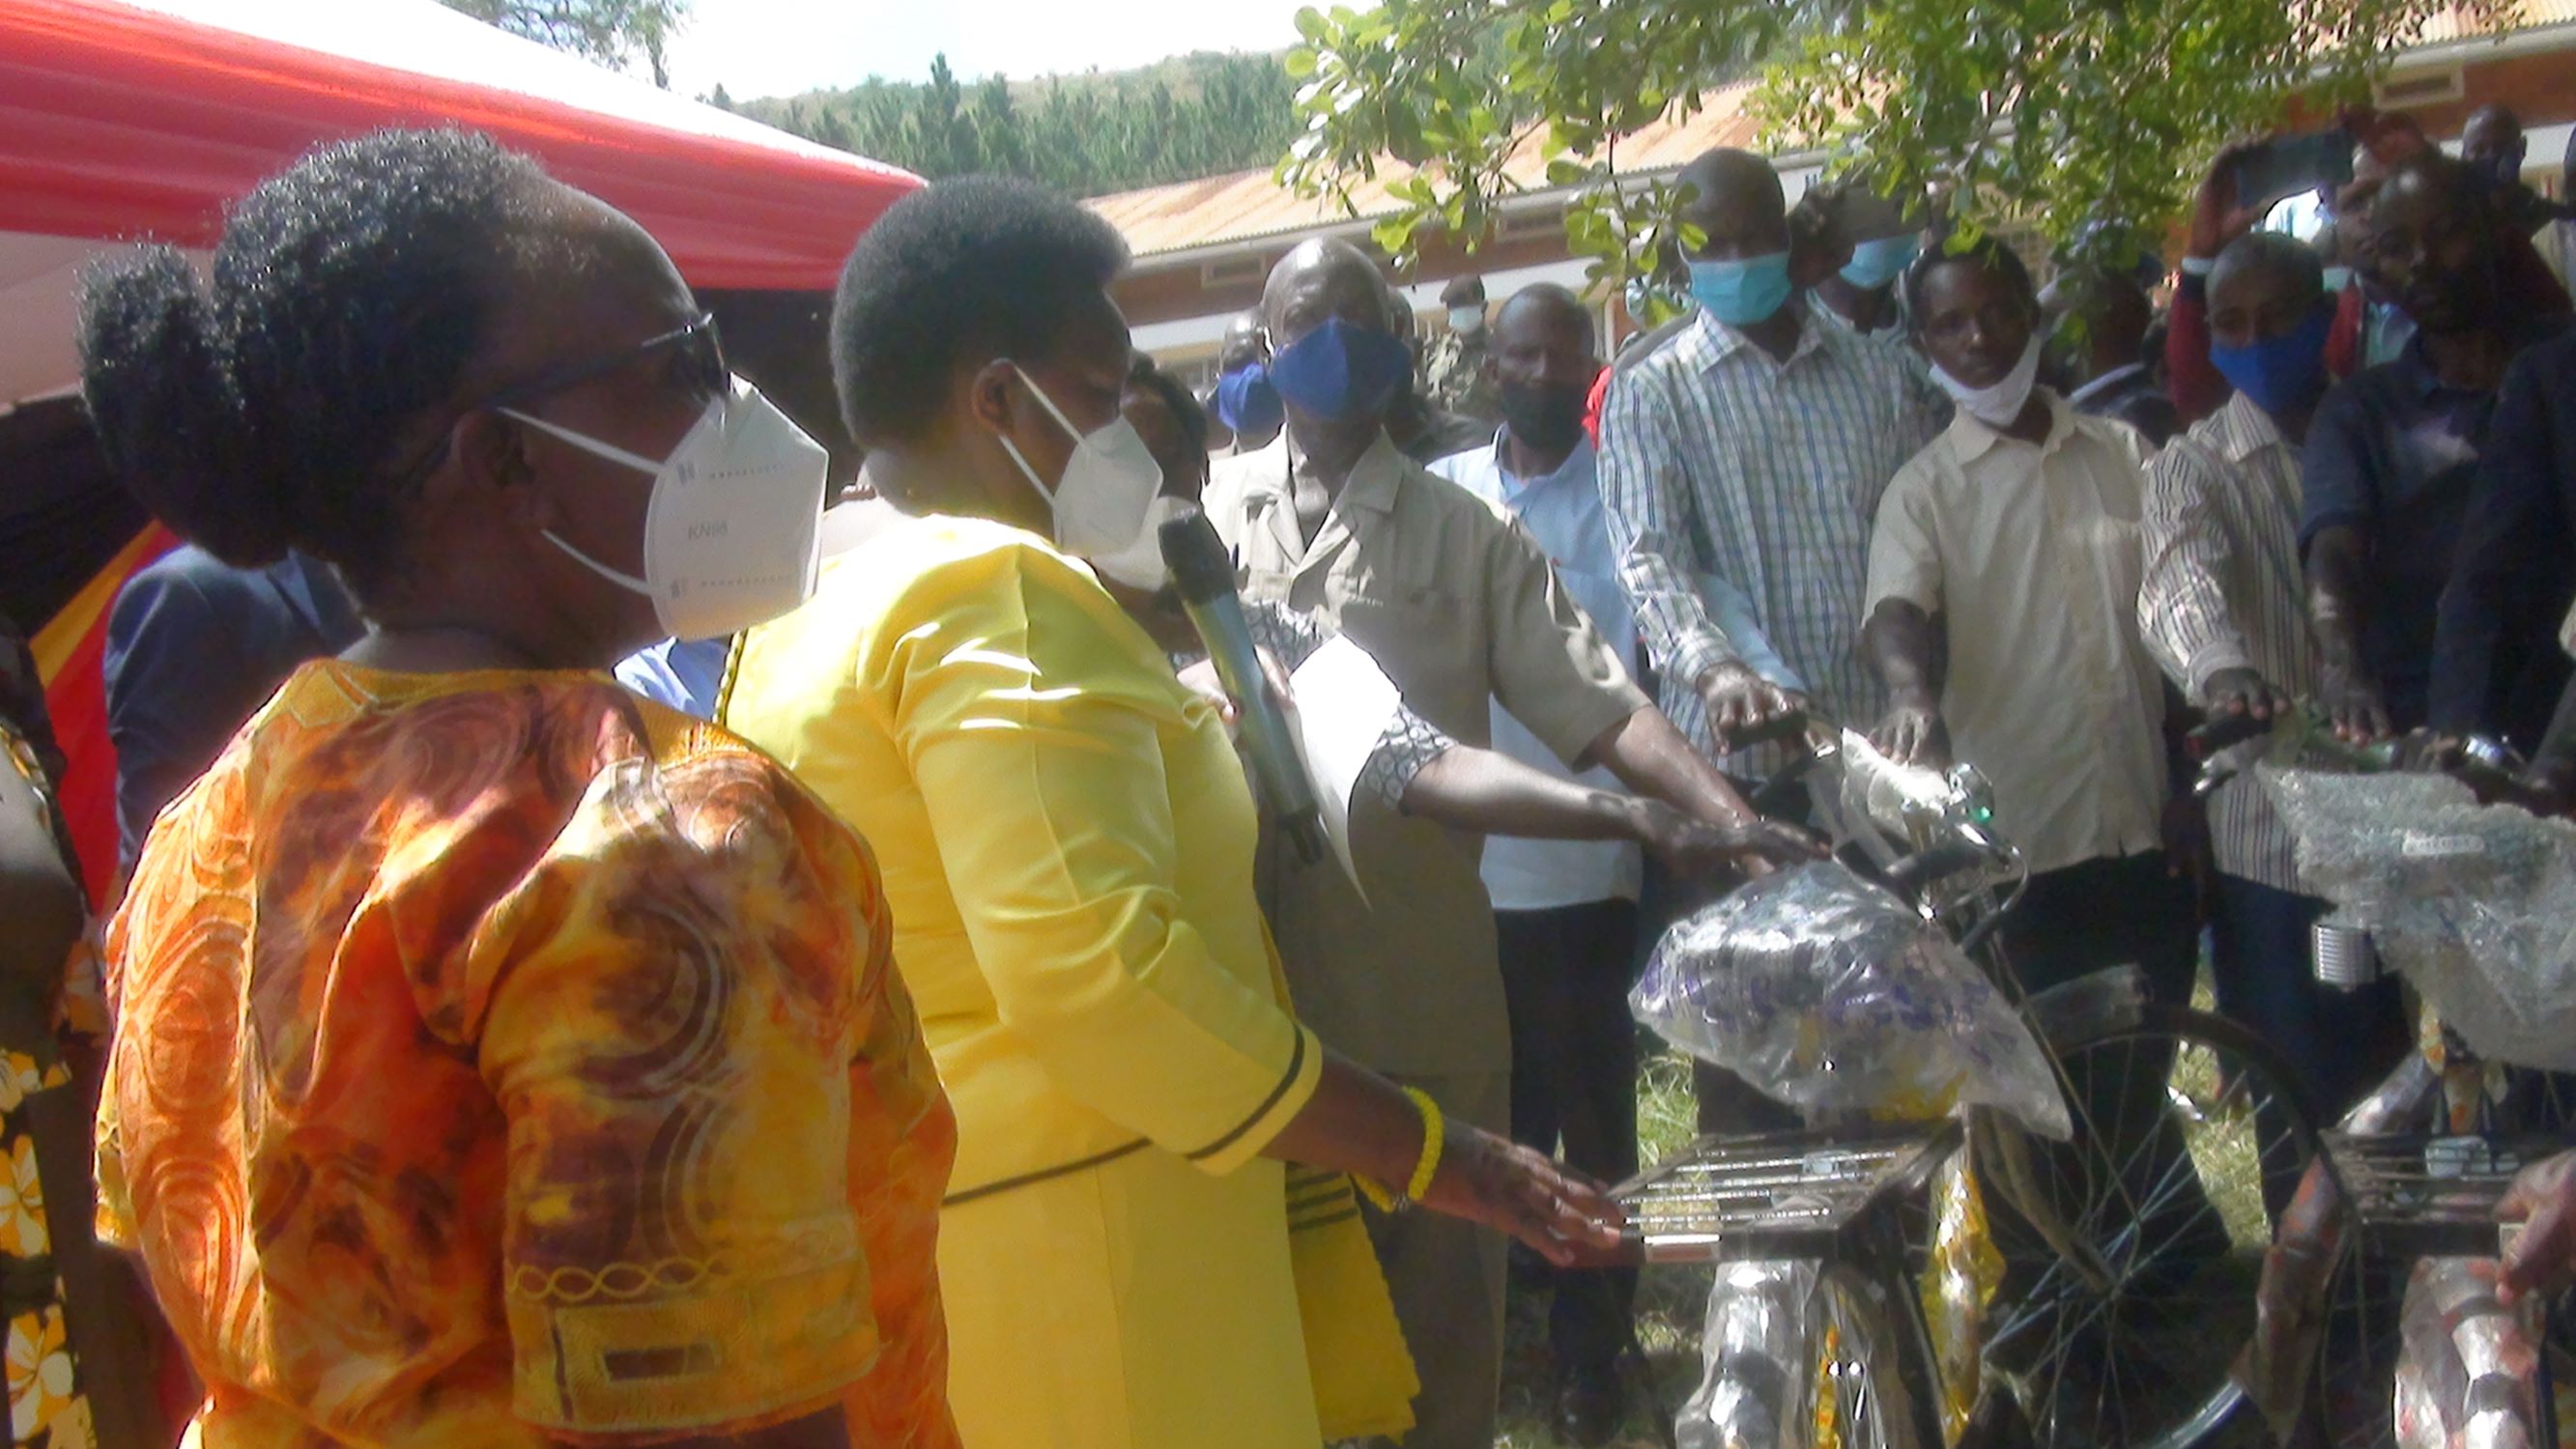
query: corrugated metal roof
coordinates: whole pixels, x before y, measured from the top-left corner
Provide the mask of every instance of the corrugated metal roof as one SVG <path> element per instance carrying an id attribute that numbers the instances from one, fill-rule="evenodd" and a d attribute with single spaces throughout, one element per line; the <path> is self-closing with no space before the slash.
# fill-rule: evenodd
<path id="1" fill-rule="evenodd" d="M 2433 45 L 2515 30 L 2537 28 L 2576 21 L 2576 0 L 2512 0 L 2510 21 L 2500 26 L 2490 25 L 2479 8 L 2452 4 L 2429 19 L 2417 39 L 2416 44 Z"/>
<path id="2" fill-rule="evenodd" d="M 1282 236 L 1352 220 L 1328 200 L 1300 197 L 1275 181 L 1270 170 L 1255 170 L 1095 198 L 1084 204 L 1117 227 L 1139 259 Z M 1662 120 L 1618 140 L 1614 157 L 1622 174 L 1674 170 L 1713 146 L 1752 146 L 1759 128 L 1745 111 L 1752 87 L 1740 84 L 1707 92 L 1702 108 L 1682 120 Z M 2416 44 L 2430 47 L 2504 30 L 2530 29 L 2576 22 L 2576 0 L 2513 0 L 2513 21 L 2502 27 L 2489 27 L 2478 9 L 2454 4 L 2428 22 Z M 1386 184 L 1411 176 L 1411 167 L 1389 166 L 1375 180 L 1354 188 L 1352 200 L 1361 220 L 1394 213 Z M 1543 189 L 1547 157 L 1542 137 L 1534 137 L 1521 147 L 1507 173 L 1532 190 Z"/>

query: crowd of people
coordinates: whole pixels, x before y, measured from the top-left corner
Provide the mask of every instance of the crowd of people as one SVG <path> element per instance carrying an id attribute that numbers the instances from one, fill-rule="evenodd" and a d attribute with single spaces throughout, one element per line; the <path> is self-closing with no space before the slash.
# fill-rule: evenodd
<path id="1" fill-rule="evenodd" d="M 1903 761 L 1976 764 L 2033 873 L 2002 945 L 2030 987 L 2134 963 L 2159 998 L 2190 995 L 2206 929 L 2218 1004 L 2278 1047 L 2321 1106 L 2355 1099 L 2412 1041 L 2395 986 L 2336 993 L 2308 971 L 2316 901 L 2250 775 L 2196 802 L 2179 740 L 2197 716 L 2316 710 L 2349 737 L 2487 732 L 2528 750 L 2533 801 L 2576 808 L 2576 360 L 2561 211 L 2521 188 L 2519 127 L 2483 112 L 2454 160 L 2399 118 L 2352 117 L 2359 157 L 2316 242 L 2264 230 L 2233 150 L 2211 166 L 2178 273 L 2090 257 L 2039 286 L 2023 255 L 1856 183 L 1789 198 L 1766 158 L 1717 149 L 1684 168 L 1689 309 L 1607 357 L 1590 308 L 1566 289 L 1453 280 L 1425 330 L 1375 256 L 1331 238 L 1298 244 L 1227 333 L 1204 399 L 1138 354 L 1112 293 L 1127 250 L 1091 212 L 1032 185 L 976 177 L 929 184 L 856 238 L 831 315 L 828 365 L 865 470 L 855 479 L 730 365 L 715 326 L 650 235 L 522 156 L 458 131 L 388 132 L 320 148 L 241 202 L 204 277 L 175 251 L 141 248 L 88 277 L 80 320 L 85 399 L 114 473 L 190 544 L 132 579 L 113 611 L 107 668 L 127 881 L 101 944 L 112 1020 L 95 1126 L 100 1231 L 140 1262 L 167 1371 L 79 1367 L 83 1392 L 155 1397 L 212 1445 L 1272 1446 L 1493 1444 L 1509 1294 L 1545 1293 L 1561 1432 L 1598 1445 L 1624 1421 L 1634 1276 L 1592 1265 L 1622 1226 L 1603 1185 L 1638 1168 L 1633 974 L 1662 928 L 1739 881 L 1821 855 L 1803 800 L 1747 806 L 1807 725 L 1849 724 Z M 1202 516 L 1281 684 L 1326 657 L 1371 683 L 1299 702 L 1360 730 L 1344 853 L 1298 851 L 1262 813 L 1160 537 Z M 18 974 L 89 963 L 36 793 L 0 834 Z M 1795 1116 L 1710 1067 L 1694 1079 L 1704 1130 L 1760 1131 Z M 2576 1253 L 2548 1183 L 2520 1283 Z M 47 742 L 15 658 L 0 655 L 13 728 Z"/>

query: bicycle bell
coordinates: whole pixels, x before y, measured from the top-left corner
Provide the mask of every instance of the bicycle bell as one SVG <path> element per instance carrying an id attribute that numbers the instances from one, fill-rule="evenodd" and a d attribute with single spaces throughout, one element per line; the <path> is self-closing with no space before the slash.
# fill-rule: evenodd
<path id="1" fill-rule="evenodd" d="M 1979 768 L 1972 764 L 1959 761 L 1949 768 L 1946 779 L 1955 799 L 1952 807 L 1958 814 L 1961 822 L 1979 827 L 1990 827 L 1994 820 L 1995 802 L 1992 784 Z"/>
<path id="2" fill-rule="evenodd" d="M 2385 971 L 2365 927 L 2318 920 L 2312 927 L 2312 966 L 2315 980 L 2347 992 L 2379 980 Z"/>

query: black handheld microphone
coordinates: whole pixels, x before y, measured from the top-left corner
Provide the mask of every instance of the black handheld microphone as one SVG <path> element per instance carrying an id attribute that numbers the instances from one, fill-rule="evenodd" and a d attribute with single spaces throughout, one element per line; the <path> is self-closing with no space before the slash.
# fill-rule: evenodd
<path id="1" fill-rule="evenodd" d="M 1193 509 L 1160 525 L 1160 545 L 1178 596 L 1209 653 L 1222 685 L 1237 705 L 1239 733 L 1259 792 L 1273 819 L 1287 830 L 1306 864 L 1322 860 L 1326 842 L 1317 802 L 1286 714 L 1270 688 L 1242 609 L 1231 560 L 1204 511 Z"/>

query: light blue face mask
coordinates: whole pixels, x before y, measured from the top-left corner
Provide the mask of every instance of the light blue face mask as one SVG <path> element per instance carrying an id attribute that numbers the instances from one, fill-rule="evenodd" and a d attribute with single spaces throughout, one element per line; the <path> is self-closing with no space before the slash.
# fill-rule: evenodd
<path id="1" fill-rule="evenodd" d="M 1690 261 L 1691 292 L 1696 303 L 1720 323 L 1738 328 L 1758 324 L 1777 313 L 1790 296 L 1789 253 L 1785 251 L 1739 260 Z"/>
<path id="2" fill-rule="evenodd" d="M 1840 272 L 1845 281 L 1864 291 L 1872 291 L 1891 285 L 1899 278 L 1920 252 L 1920 234 L 1909 232 L 1855 244 L 1852 260 Z"/>
<path id="3" fill-rule="evenodd" d="M 2324 289 L 2328 296 L 2338 295 L 2350 285 L 2353 279 L 2353 272 L 2351 268 L 2343 266 L 2330 266 L 2322 269 Z"/>

